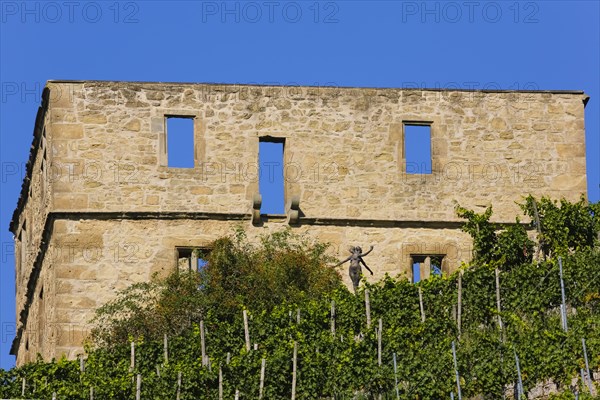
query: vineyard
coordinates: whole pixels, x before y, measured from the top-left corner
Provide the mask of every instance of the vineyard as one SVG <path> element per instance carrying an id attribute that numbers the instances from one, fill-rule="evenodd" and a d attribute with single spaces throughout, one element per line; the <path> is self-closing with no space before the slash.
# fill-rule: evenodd
<path id="1" fill-rule="evenodd" d="M 543 398 L 566 399 L 589 399 L 598 397 L 600 360 L 600 250 L 598 246 L 598 205 L 528 199 L 522 209 L 531 216 L 538 234 L 535 242 L 530 240 L 522 224 L 500 227 L 490 223 L 491 207 L 484 215 L 458 208 L 458 213 L 466 219 L 465 230 L 473 235 L 475 254 L 473 262 L 450 276 L 434 276 L 417 284 L 389 277 L 375 284 L 363 283 L 357 295 L 350 292 L 326 272 L 313 272 L 331 261 L 324 256 L 326 246 L 295 244 L 295 236 L 287 231 L 264 241 L 261 256 L 274 265 L 234 282 L 224 278 L 223 271 L 239 263 L 248 266 L 257 264 L 248 255 L 258 252 L 237 239 L 222 240 L 208 256 L 208 272 L 184 274 L 133 288 L 99 311 L 93 338 L 81 359 L 31 363 L 8 371 L 0 371 L 0 398 L 89 399 L 363 399 L 388 399 L 535 398 L 545 391 L 555 393 Z M 275 272 L 295 271 L 289 279 L 307 278 L 298 285 L 326 277 L 327 285 L 286 293 L 257 279 Z M 244 293 L 238 286 L 250 276 L 256 292 Z M 296 269 L 299 255 L 308 253 L 303 272 Z"/>

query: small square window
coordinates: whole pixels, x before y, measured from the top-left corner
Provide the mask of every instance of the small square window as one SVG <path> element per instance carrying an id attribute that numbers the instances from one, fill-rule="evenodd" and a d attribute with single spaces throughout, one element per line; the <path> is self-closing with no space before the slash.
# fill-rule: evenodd
<path id="1" fill-rule="evenodd" d="M 167 163 L 168 167 L 179 168 L 194 168 L 195 164 L 194 159 L 194 117 L 166 116 L 166 143 Z"/>
<path id="2" fill-rule="evenodd" d="M 406 174 L 432 174 L 431 144 L 431 124 L 427 123 L 413 122 L 415 123 L 404 122 L 404 140 L 405 168 Z"/>
<path id="3" fill-rule="evenodd" d="M 181 271 L 195 271 L 199 272 L 206 267 L 208 263 L 207 259 L 210 249 L 204 248 L 180 247 L 176 248 L 177 268 Z"/>
<path id="4" fill-rule="evenodd" d="M 432 275 L 442 275 L 443 269 L 443 263 L 444 255 L 411 255 L 412 282 L 415 283 L 419 282 L 419 281 L 428 279 Z"/>

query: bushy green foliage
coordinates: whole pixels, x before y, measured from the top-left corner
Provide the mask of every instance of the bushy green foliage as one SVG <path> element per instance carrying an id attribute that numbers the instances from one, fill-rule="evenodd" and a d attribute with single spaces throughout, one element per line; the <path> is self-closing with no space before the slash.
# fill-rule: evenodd
<path id="1" fill-rule="evenodd" d="M 458 274 L 447 277 L 434 277 L 415 286 L 406 280 L 385 279 L 376 285 L 365 285 L 370 290 L 372 325 L 367 328 L 363 290 L 356 296 L 344 289 L 337 289 L 321 300 L 311 299 L 295 304 L 284 302 L 267 311 L 250 313 L 250 341 L 259 345 L 258 350 L 245 351 L 242 312 L 225 322 L 209 314 L 205 320 L 206 346 L 211 362 L 211 369 L 202 366 L 198 324 L 180 335 L 169 338 L 169 362 L 164 361 L 162 340 L 136 339 L 136 368 L 130 372 L 129 343 L 89 351 L 87 356 L 85 373 L 79 374 L 77 361 L 31 364 L 5 373 L 0 396 L 17 398 L 21 389 L 20 377 L 27 376 L 27 397 L 50 397 L 52 391 L 63 394 L 61 398 L 80 399 L 89 398 L 89 387 L 93 385 L 97 398 L 130 399 L 134 397 L 135 385 L 132 379 L 139 372 L 143 377 L 142 398 L 174 398 L 178 372 L 182 373 L 181 399 L 213 399 L 218 397 L 218 365 L 223 370 L 225 398 L 232 398 L 237 388 L 243 398 L 257 398 L 262 357 L 266 359 L 265 399 L 289 399 L 291 387 L 293 342 L 298 343 L 298 398 L 315 399 L 333 396 L 350 399 L 358 392 L 370 398 L 379 393 L 395 394 L 392 355 L 397 353 L 399 388 L 402 399 L 447 398 L 455 386 L 450 342 L 456 341 L 463 396 L 472 396 L 482 392 L 489 399 L 501 398 L 503 390 L 517 379 L 512 349 L 519 353 L 526 391 L 549 378 L 560 385 L 560 391 L 567 391 L 572 377 L 584 366 L 580 338 L 586 337 L 591 368 L 600 368 L 600 315 L 599 276 L 600 252 L 590 250 L 564 259 L 566 290 L 570 307 L 577 307 L 577 312 L 569 314 L 569 333 L 562 332 L 557 306 L 560 302 L 557 264 L 552 261 L 528 264 L 501 273 L 504 342 L 497 325 L 495 308 L 494 271 L 490 268 L 465 269 L 462 277 L 463 295 L 463 320 L 460 340 L 453 311 L 457 304 L 456 290 Z M 377 365 L 377 337 L 375 329 L 379 318 L 383 320 L 382 349 L 383 366 Z M 332 299 L 336 307 L 335 336 L 330 333 L 330 312 Z M 421 322 L 417 287 L 422 289 L 426 321 Z M 300 308 L 300 324 L 296 319 Z"/>
<path id="2" fill-rule="evenodd" d="M 478 214 L 471 210 L 458 206 L 456 209 L 457 215 L 467 220 L 462 229 L 473 237 L 474 259 L 474 263 L 493 263 L 511 265 L 519 265 L 531 261 L 532 257 L 533 242 L 529 239 L 525 228 L 517 217 L 514 224 L 505 226 L 489 222 L 492 215 L 492 206 L 488 207 L 483 214 Z"/>
<path id="3" fill-rule="evenodd" d="M 562 257 L 568 308 L 569 332 L 562 331 L 559 310 L 561 300 L 557 259 L 516 264 L 499 249 L 505 246 L 516 253 L 522 239 L 521 228 L 497 230 L 485 225 L 491 214 L 479 220 L 480 228 L 493 244 L 481 242 L 479 248 L 496 254 L 450 276 L 436 276 L 416 284 L 388 277 L 374 285 L 366 284 L 356 296 L 338 285 L 331 285 L 308 296 L 306 291 L 290 290 L 275 300 L 266 299 L 267 293 L 248 294 L 236 291 L 254 288 L 226 267 L 232 265 L 250 269 L 252 253 L 248 244 L 238 245 L 236 238 L 225 240 L 209 263 L 223 263 L 219 280 L 227 280 L 225 290 L 207 294 L 216 298 L 236 293 L 238 300 L 223 308 L 224 314 L 206 309 L 196 316 L 203 318 L 210 368 L 202 365 L 199 327 L 196 319 L 178 334 L 169 336 L 168 361 L 164 359 L 162 334 L 158 328 L 156 335 L 132 336 L 136 343 L 136 366 L 130 371 L 130 345 L 119 341 L 88 351 L 85 372 L 80 373 L 78 361 L 37 362 L 9 371 L 0 371 L 0 397 L 19 398 L 21 391 L 21 377 L 28 379 L 25 397 L 48 398 L 56 391 L 57 398 L 88 399 L 90 386 L 94 388 L 96 398 L 131 399 L 135 397 L 135 374 L 142 375 L 142 398 L 164 399 L 176 397 L 178 373 L 182 376 L 181 399 L 218 399 L 219 366 L 222 370 L 224 398 L 233 398 L 237 389 L 241 399 L 258 397 L 261 358 L 266 358 L 265 399 L 290 399 L 293 346 L 298 345 L 297 399 L 337 398 L 396 398 L 392 356 L 397 354 L 399 391 L 401 399 L 442 399 L 456 391 L 451 344 L 455 340 L 463 399 L 482 394 L 484 399 L 500 399 L 517 379 L 513 350 L 519 355 L 525 391 L 546 380 L 556 382 L 559 392 L 553 399 L 575 399 L 569 385 L 584 366 L 581 338 L 586 338 L 590 369 L 600 369 L 600 249 L 592 245 L 569 252 Z M 195 297 L 189 289 L 219 281 L 203 277 L 187 280 L 179 275 L 143 288 L 157 294 L 153 304 L 163 304 L 159 310 L 175 309 L 187 299 L 165 299 L 166 289 L 174 296 Z M 284 256 L 285 243 L 274 243 L 277 237 L 267 240 L 274 248 L 261 244 L 256 260 L 275 263 L 277 259 L 292 260 L 301 255 Z M 258 350 L 246 351 L 241 305 L 248 304 L 251 343 L 258 343 Z M 499 328 L 495 292 L 495 268 L 500 270 L 502 332 Z M 460 332 L 455 318 L 459 275 L 462 283 L 462 320 Z M 382 318 L 382 365 L 378 366 L 376 325 Z M 366 326 L 364 288 L 370 291 L 372 325 Z M 579 399 L 591 399 L 582 382 L 578 380 Z M 335 302 L 335 335 L 331 333 L 331 301 Z M 425 322 L 420 321 L 419 286 L 423 297 Z M 276 291 L 276 282 L 267 281 L 266 286 Z M 206 302 L 201 307 L 218 307 L 213 303 Z M 318 246 L 314 257 L 322 253 Z M 264 267 L 271 272 L 278 267 Z M 480 218 L 473 212 L 471 219 Z"/>
<path id="4" fill-rule="evenodd" d="M 532 225 L 539 230 L 539 240 L 543 256 L 557 256 L 564 255 L 577 250 L 591 248 L 597 243 L 600 230 L 600 203 L 589 204 L 582 195 L 580 202 L 572 203 L 564 199 L 558 201 L 543 197 L 539 200 L 528 195 L 524 203 L 520 205 L 525 214 L 531 218 Z M 536 224 L 539 219 L 539 226 Z"/>
<path id="5" fill-rule="evenodd" d="M 264 236 L 256 247 L 248 242 L 243 231 L 238 231 L 234 238 L 224 238 L 216 241 L 207 257 L 208 264 L 202 274 L 201 283 L 204 289 L 199 293 L 208 299 L 207 308 L 223 317 L 236 313 L 243 307 L 253 310 L 269 310 L 285 301 L 293 303 L 308 299 L 319 298 L 324 294 L 342 286 L 341 279 L 338 273 L 328 265 L 334 261 L 325 254 L 328 246 L 295 234 L 290 229 Z"/>
<path id="6" fill-rule="evenodd" d="M 339 274 L 328 265 L 333 262 L 325 253 L 327 245 L 312 241 L 287 229 L 261 238 L 260 243 L 256 245 L 249 243 L 243 230 L 237 230 L 233 236 L 219 239 L 212 244 L 210 252 L 199 255 L 209 263 L 200 271 L 179 271 L 163 278 L 155 276 L 151 282 L 135 284 L 119 294 L 115 299 L 97 310 L 91 338 L 95 344 L 103 346 L 118 343 L 128 343 L 130 337 L 143 337 L 150 340 L 162 338 L 164 334 L 177 335 L 189 329 L 192 323 L 210 317 L 229 322 L 245 308 L 251 311 L 267 311 L 284 302 L 294 304 L 309 299 L 318 299 L 343 285 Z"/>

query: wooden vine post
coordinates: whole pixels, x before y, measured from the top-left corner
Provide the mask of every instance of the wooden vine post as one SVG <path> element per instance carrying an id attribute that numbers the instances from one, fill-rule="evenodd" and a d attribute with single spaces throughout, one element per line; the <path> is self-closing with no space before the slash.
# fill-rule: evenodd
<path id="1" fill-rule="evenodd" d="M 398 383 L 397 368 L 397 364 L 396 353 L 393 353 L 393 362 L 395 381 L 395 385 L 396 399 L 398 400 L 400 399 L 399 392 Z"/>
<path id="2" fill-rule="evenodd" d="M 202 319 L 200 322 L 200 329 L 201 345 L 201 349 L 202 365 L 205 366 L 207 365 L 207 359 L 205 343 L 204 323 Z"/>
<path id="3" fill-rule="evenodd" d="M 333 299 L 331 302 L 331 332 L 332 336 L 335 336 L 335 302 Z"/>
<path id="4" fill-rule="evenodd" d="M 291 400 L 295 400 L 296 396 L 296 383 L 297 371 L 297 342 L 294 341 L 293 358 L 293 364 L 292 379 Z"/>
<path id="5" fill-rule="evenodd" d="M 561 309 L 562 327 L 565 332 L 568 332 L 567 316 L 566 303 L 566 298 L 564 284 L 563 276 L 562 257 L 558 257 L 559 268 L 559 272 L 561 291 L 561 297 L 562 301 L 561 305 Z"/>
<path id="6" fill-rule="evenodd" d="M 135 343 L 133 342 L 131 342 L 130 357 L 130 371 L 133 371 L 135 367 Z"/>
<path id="7" fill-rule="evenodd" d="M 260 380 L 259 385 L 259 400 L 263 398 L 264 383 L 265 377 L 266 359 L 262 357 L 261 364 Z"/>
<path id="8" fill-rule="evenodd" d="M 244 328 L 245 336 L 246 350 L 249 351 L 251 350 L 250 338 L 249 334 L 248 319 L 247 310 L 243 310 L 243 314 Z"/>
<path id="9" fill-rule="evenodd" d="M 534 198 L 532 202 L 534 217 L 537 232 L 536 245 L 536 251 L 535 258 L 539 265 L 540 253 L 542 249 L 541 248 L 541 235 L 542 233 L 540 220 L 536 202 Z"/>
<path id="10" fill-rule="evenodd" d="M 377 337 L 378 343 L 378 366 L 382 366 L 382 320 L 383 319 L 379 318 L 378 323 Z"/>
<path id="11" fill-rule="evenodd" d="M 495 271 L 495 275 L 496 297 L 496 302 L 498 317 L 498 324 L 500 331 L 503 331 L 503 326 L 501 317 L 500 312 L 501 314 L 501 306 L 500 291 L 499 274 L 499 270 L 496 266 Z"/>
<path id="12" fill-rule="evenodd" d="M 223 367 L 219 366 L 219 379 L 218 386 L 219 396 L 219 400 L 223 400 L 223 377 L 222 368 Z"/>
<path id="13" fill-rule="evenodd" d="M 367 289 L 366 288 L 364 292 L 365 298 L 365 308 L 366 316 L 367 328 L 370 328 L 371 324 L 370 302 L 369 290 Z"/>
<path id="14" fill-rule="evenodd" d="M 136 400 L 140 400 L 141 398 L 141 374 L 137 374 L 136 387 Z"/>
<path id="15" fill-rule="evenodd" d="M 79 356 L 80 366 L 80 373 L 83 373 L 85 370 L 84 360 L 83 355 L 81 355 Z"/>
<path id="16" fill-rule="evenodd" d="M 462 308 L 462 278 L 463 272 L 462 269 L 459 273 L 458 278 L 458 289 L 457 298 L 458 296 L 457 303 L 457 319 L 458 337 L 460 338 L 461 334 L 461 330 Z"/>
<path id="17" fill-rule="evenodd" d="M 422 291 L 421 287 L 419 286 L 418 290 L 419 300 L 420 309 L 421 321 L 423 324 L 425 321 L 425 315 L 423 302 Z"/>
<path id="18" fill-rule="evenodd" d="M 165 332 L 163 339 L 163 352 L 164 362 L 165 364 L 168 363 L 168 338 L 166 333 Z"/>

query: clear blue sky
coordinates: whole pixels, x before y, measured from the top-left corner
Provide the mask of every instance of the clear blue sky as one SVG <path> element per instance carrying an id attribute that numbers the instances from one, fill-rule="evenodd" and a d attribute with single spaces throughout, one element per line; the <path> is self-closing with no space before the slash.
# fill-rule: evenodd
<path id="1" fill-rule="evenodd" d="M 0 271 L 0 367 L 11 367 L 15 361 L 8 354 L 14 331 L 14 261 L 8 224 L 16 203 L 32 138 L 33 125 L 43 86 L 48 79 L 81 79 L 325 85 L 383 87 L 414 87 L 584 90 L 591 97 L 586 110 L 587 167 L 589 199 L 599 201 L 600 63 L 599 2 L 513 2 L 425 2 L 417 1 L 379 2 L 300 2 L 276 0 L 272 2 L 176 2 L 149 1 L 113 2 L 78 1 L 72 2 L 0 1 L 0 157 L 2 166 L 0 216 L 2 255 Z"/>

